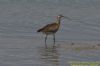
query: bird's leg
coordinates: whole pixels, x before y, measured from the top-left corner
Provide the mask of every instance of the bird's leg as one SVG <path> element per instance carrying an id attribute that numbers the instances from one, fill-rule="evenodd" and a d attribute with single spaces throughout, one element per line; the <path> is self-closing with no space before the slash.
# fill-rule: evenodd
<path id="1" fill-rule="evenodd" d="M 54 45 L 52 46 L 55 46 L 55 34 L 53 34 Z"/>
<path id="2" fill-rule="evenodd" d="M 47 35 L 46 33 L 45 40 L 45 47 L 47 47 L 46 41 L 47 39 Z"/>

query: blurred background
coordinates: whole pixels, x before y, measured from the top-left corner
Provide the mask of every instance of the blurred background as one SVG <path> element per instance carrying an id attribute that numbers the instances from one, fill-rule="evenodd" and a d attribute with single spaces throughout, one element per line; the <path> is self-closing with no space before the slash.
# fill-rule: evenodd
<path id="1" fill-rule="evenodd" d="M 66 62 L 73 61 L 99 61 L 100 59 L 100 51 L 98 50 L 84 50 L 80 51 L 70 50 L 73 48 L 67 49 L 65 48 L 60 46 L 60 45 L 64 45 L 65 47 L 68 45 L 70 45 L 70 42 L 69 44 L 66 42 L 80 41 L 84 41 L 82 42 L 89 41 L 99 41 L 100 39 L 100 1 L 98 0 L 0 0 L 0 66 L 67 66 L 65 65 L 69 66 L 71 65 Z M 49 48 L 45 48 L 44 42 L 44 38 L 45 36 L 40 33 L 37 33 L 37 30 L 45 25 L 56 21 L 56 16 L 60 15 L 58 14 L 62 14 L 65 16 L 72 18 L 73 20 L 62 19 L 60 29 L 56 34 L 56 43 L 57 47 L 56 47 L 52 49 L 53 39 L 52 41 L 52 36 L 49 37 L 47 41 L 49 46 L 47 47 Z"/>

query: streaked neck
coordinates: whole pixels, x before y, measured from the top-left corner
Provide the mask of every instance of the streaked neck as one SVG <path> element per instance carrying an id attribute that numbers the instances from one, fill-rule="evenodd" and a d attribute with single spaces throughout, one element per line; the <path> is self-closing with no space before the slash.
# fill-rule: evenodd
<path id="1" fill-rule="evenodd" d="M 57 17 L 57 23 L 60 25 L 61 18 Z"/>

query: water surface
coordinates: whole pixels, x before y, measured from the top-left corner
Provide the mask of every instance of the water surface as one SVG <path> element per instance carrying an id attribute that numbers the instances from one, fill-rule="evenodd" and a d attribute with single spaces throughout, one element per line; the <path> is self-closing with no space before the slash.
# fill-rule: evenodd
<path id="1" fill-rule="evenodd" d="M 65 48 L 61 46 L 63 46 L 68 47 L 66 46 L 71 45 L 71 42 L 75 41 L 79 41 L 86 42 L 86 41 L 90 42 L 95 41 L 95 45 L 97 40 L 98 42 L 100 39 L 100 1 L 98 0 L 54 0 L 0 0 L 0 66 L 67 66 L 65 65 L 70 66 L 69 61 L 88 61 L 86 62 L 93 61 L 100 61 L 100 55 L 99 57 L 100 52 L 99 49 L 89 49 L 83 50 L 85 49 L 79 50 L 73 50 L 73 46 L 72 48 Z M 61 23 L 60 30 L 57 32 L 56 37 L 56 47 L 54 48 L 52 48 L 53 40 L 52 41 L 52 36 L 49 37 L 47 42 L 48 46 L 46 49 L 44 43 L 44 38 L 45 36 L 41 34 L 36 32 L 37 30 L 38 29 L 47 24 L 55 21 L 56 20 L 56 16 L 60 14 L 64 14 L 63 15 L 71 18 L 74 20 L 68 21 L 70 20 L 63 19 Z M 91 42 L 90 45 L 91 47 Z"/>

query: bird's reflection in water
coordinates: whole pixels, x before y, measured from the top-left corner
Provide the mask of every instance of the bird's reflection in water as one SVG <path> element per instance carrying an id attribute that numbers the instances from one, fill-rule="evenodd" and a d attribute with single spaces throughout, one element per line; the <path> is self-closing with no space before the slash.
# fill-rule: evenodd
<path id="1" fill-rule="evenodd" d="M 40 52 L 41 57 L 42 61 L 46 62 L 44 63 L 49 63 L 54 65 L 55 66 L 59 66 L 59 53 L 57 51 L 57 47 L 48 47 L 44 48 L 46 47 L 41 47 L 39 52 Z"/>

